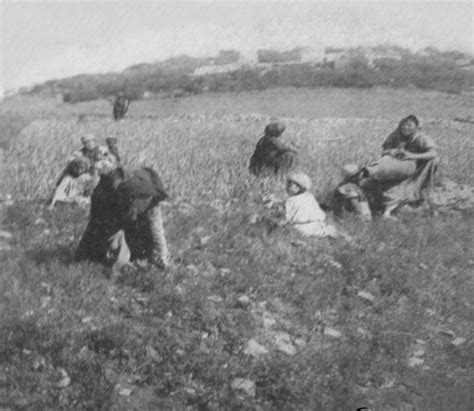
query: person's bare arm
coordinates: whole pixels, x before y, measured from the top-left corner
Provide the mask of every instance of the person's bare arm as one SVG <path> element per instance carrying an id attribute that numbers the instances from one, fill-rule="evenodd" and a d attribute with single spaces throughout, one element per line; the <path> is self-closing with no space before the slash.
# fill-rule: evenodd
<path id="1" fill-rule="evenodd" d="M 401 160 L 432 160 L 437 158 L 438 156 L 437 152 L 434 148 L 432 148 L 423 153 L 413 153 L 409 151 L 405 150 L 400 150 L 398 157 Z"/>

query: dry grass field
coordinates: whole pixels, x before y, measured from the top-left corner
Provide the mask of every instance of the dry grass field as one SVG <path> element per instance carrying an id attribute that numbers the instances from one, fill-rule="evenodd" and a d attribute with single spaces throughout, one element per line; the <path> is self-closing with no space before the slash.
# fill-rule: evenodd
<path id="1" fill-rule="evenodd" d="M 406 90 L 286 90 L 134 102 L 124 123 L 111 122 L 111 106 L 102 101 L 67 106 L 52 100 L 14 98 L 0 104 L 0 115 L 22 114 L 29 124 L 5 144 L 0 185 L 1 199 L 12 196 L 12 204 L 2 204 L 1 227 L 13 233 L 12 249 L 0 251 L 0 401 L 0 407 L 11 409 L 219 410 L 226 409 L 271 410 L 354 410 L 361 406 L 376 410 L 470 410 L 473 404 L 474 334 L 472 298 L 474 294 L 473 213 L 402 215 L 400 223 L 377 221 L 367 224 L 349 216 L 340 224 L 356 238 L 358 247 L 330 240 L 304 240 L 292 232 L 269 229 L 264 221 L 271 212 L 263 202 L 270 195 L 283 198 L 283 184 L 275 180 L 257 181 L 246 172 L 249 158 L 266 122 L 277 116 L 288 124 L 283 138 L 300 149 L 303 168 L 314 180 L 314 192 L 320 200 L 339 179 L 340 166 L 349 162 L 364 163 L 378 157 L 383 138 L 396 127 L 400 117 L 414 112 L 424 119 L 424 129 L 440 146 L 442 172 L 458 182 L 471 183 L 473 174 L 473 124 L 452 121 L 472 113 L 472 97 Z M 171 195 L 165 207 L 165 225 L 175 263 L 169 273 L 144 269 L 111 282 L 99 265 L 72 263 L 73 253 L 87 222 L 87 210 L 64 205 L 50 212 L 44 207 L 55 180 L 83 132 L 93 132 L 101 141 L 116 136 L 126 165 L 149 165 L 158 169 Z M 254 341 L 266 349 L 258 353 L 250 350 Z"/>

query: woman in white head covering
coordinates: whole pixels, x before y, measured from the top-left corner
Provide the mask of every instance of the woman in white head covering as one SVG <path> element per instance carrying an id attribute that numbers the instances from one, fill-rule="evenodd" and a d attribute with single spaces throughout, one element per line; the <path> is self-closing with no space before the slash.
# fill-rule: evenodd
<path id="1" fill-rule="evenodd" d="M 329 237 L 335 238 L 342 237 L 349 241 L 352 241 L 347 234 L 339 230 L 334 226 L 326 222 L 326 215 L 319 205 L 315 198 L 309 191 L 312 185 L 310 177 L 303 173 L 290 173 L 287 179 L 286 189 L 289 196 L 285 203 L 286 221 L 288 225 L 292 225 L 301 233 L 306 236 Z"/>

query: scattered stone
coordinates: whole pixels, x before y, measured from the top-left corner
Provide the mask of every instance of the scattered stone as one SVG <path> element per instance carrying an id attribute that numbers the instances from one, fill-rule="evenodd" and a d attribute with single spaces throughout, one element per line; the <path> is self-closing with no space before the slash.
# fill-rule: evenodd
<path id="1" fill-rule="evenodd" d="M 249 220 L 249 224 L 256 224 L 259 220 L 259 216 L 256 214 L 252 214 L 254 215 L 250 216 Z"/>
<path id="2" fill-rule="evenodd" d="M 342 269 L 343 268 L 342 264 L 334 260 L 331 259 L 327 261 L 328 264 L 333 267 L 338 269 Z"/>
<path id="3" fill-rule="evenodd" d="M 0 239 L 9 240 L 13 239 L 13 234 L 10 232 L 2 230 L 0 230 Z"/>
<path id="4" fill-rule="evenodd" d="M 176 293 L 179 295 L 184 295 L 185 293 L 185 289 L 181 285 L 177 285 L 175 288 Z"/>
<path id="5" fill-rule="evenodd" d="M 146 354 L 149 359 L 158 364 L 163 362 L 163 358 L 151 345 L 147 345 L 146 348 Z"/>
<path id="6" fill-rule="evenodd" d="M 223 302 L 223 298 L 217 295 L 210 295 L 212 296 L 208 296 L 207 299 L 208 300 L 215 303 L 219 303 Z"/>
<path id="7" fill-rule="evenodd" d="M 299 347 L 302 347 L 306 345 L 306 341 L 300 338 L 296 339 L 295 339 L 294 343 Z"/>
<path id="8" fill-rule="evenodd" d="M 336 338 L 340 338 L 342 335 L 342 333 L 341 332 L 334 329 L 328 327 L 324 327 L 323 334 L 329 336 Z"/>
<path id="9" fill-rule="evenodd" d="M 34 223 L 35 225 L 44 224 L 45 222 L 46 221 L 42 218 L 37 218 L 39 219 L 36 219 Z"/>
<path id="10" fill-rule="evenodd" d="M 92 317 L 88 316 L 89 317 L 85 317 L 80 321 L 85 324 L 90 323 L 93 319 Z"/>
<path id="11" fill-rule="evenodd" d="M 220 271 L 221 275 L 225 276 L 226 275 L 230 274 L 231 272 L 231 270 L 227 268 L 221 268 Z"/>
<path id="12" fill-rule="evenodd" d="M 133 390 L 133 389 L 130 388 L 120 387 L 118 391 L 118 394 L 122 396 L 130 396 L 132 394 Z"/>
<path id="13" fill-rule="evenodd" d="M 68 387 L 71 383 L 71 379 L 68 374 L 64 369 L 60 368 L 59 370 L 62 378 L 60 380 L 56 385 L 58 388 L 63 388 Z"/>
<path id="14" fill-rule="evenodd" d="M 295 355 L 297 351 L 293 344 L 292 343 L 289 334 L 282 332 L 280 332 L 275 335 L 275 342 L 278 350 L 286 354 L 291 356 Z"/>
<path id="15" fill-rule="evenodd" d="M 363 299 L 368 300 L 366 301 L 373 302 L 375 299 L 375 297 L 371 294 L 365 291 L 359 291 L 357 295 Z"/>
<path id="16" fill-rule="evenodd" d="M 421 339 L 416 339 L 415 342 L 420 345 L 422 345 L 426 344 L 426 341 L 425 341 Z"/>
<path id="17" fill-rule="evenodd" d="M 202 247 L 206 246 L 209 242 L 211 238 L 211 236 L 204 236 L 199 239 L 200 245 Z"/>
<path id="18" fill-rule="evenodd" d="M 246 295 L 241 295 L 237 300 L 241 306 L 245 307 L 249 306 L 251 302 L 250 303 L 250 298 Z"/>
<path id="19" fill-rule="evenodd" d="M 44 358 L 40 356 L 37 356 L 33 361 L 32 365 L 32 369 L 35 371 L 42 371 L 45 367 L 46 366 L 46 362 Z"/>
<path id="20" fill-rule="evenodd" d="M 420 263 L 419 266 L 421 269 L 425 270 L 429 268 L 426 264 L 422 263 Z"/>
<path id="21" fill-rule="evenodd" d="M 416 357 L 410 357 L 408 360 L 408 365 L 410 368 L 414 368 L 423 364 L 424 362 L 424 360 L 420 358 Z"/>
<path id="22" fill-rule="evenodd" d="M 265 311 L 262 316 L 262 319 L 264 328 L 269 328 L 273 327 L 276 323 L 276 320 L 272 314 L 267 311 Z"/>
<path id="23" fill-rule="evenodd" d="M 443 335 L 453 338 L 455 337 L 455 333 L 451 330 L 445 330 L 441 329 L 440 331 L 439 329 L 439 333 L 442 335 Z"/>
<path id="24" fill-rule="evenodd" d="M 266 354 L 269 352 L 265 347 L 261 345 L 253 339 L 252 339 L 248 341 L 244 351 L 244 354 L 249 355 L 256 357 Z"/>
<path id="25" fill-rule="evenodd" d="M 50 303 L 52 299 L 50 296 L 44 296 L 40 298 L 41 308 L 45 309 Z"/>
<path id="26" fill-rule="evenodd" d="M 247 379 L 237 378 L 233 380 L 231 384 L 231 388 L 235 390 L 243 391 L 250 397 L 254 397 L 256 392 L 255 382 Z"/>
<path id="27" fill-rule="evenodd" d="M 452 345 L 459 346 L 463 344 L 467 341 L 467 339 L 463 337 L 458 337 L 451 341 L 451 343 Z"/>
<path id="28" fill-rule="evenodd" d="M 360 327 L 359 326 L 356 330 L 356 332 L 364 336 L 368 336 L 369 334 L 369 332 L 364 329 Z"/>
<path id="29" fill-rule="evenodd" d="M 414 351 L 413 355 L 416 357 L 423 357 L 425 354 L 425 350 L 421 349 L 418 349 Z"/>

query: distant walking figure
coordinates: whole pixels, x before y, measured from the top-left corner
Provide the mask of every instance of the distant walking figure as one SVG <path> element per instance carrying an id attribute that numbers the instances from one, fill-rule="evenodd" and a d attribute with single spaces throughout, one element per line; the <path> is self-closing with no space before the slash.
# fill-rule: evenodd
<path id="1" fill-rule="evenodd" d="M 113 104 L 113 115 L 115 120 L 118 121 L 124 119 L 125 115 L 128 110 L 128 109 L 130 102 L 129 98 L 122 92 L 120 92 L 117 96 Z"/>
<path id="2" fill-rule="evenodd" d="M 268 174 L 280 175 L 287 173 L 297 165 L 297 150 L 284 143 L 279 139 L 287 127 L 281 122 L 274 122 L 267 125 L 264 131 L 264 135 L 258 142 L 250 161 L 249 171 L 253 174 L 257 176 Z"/>

